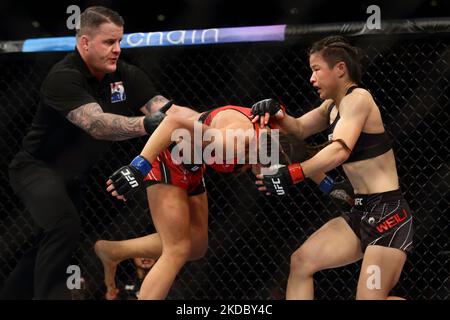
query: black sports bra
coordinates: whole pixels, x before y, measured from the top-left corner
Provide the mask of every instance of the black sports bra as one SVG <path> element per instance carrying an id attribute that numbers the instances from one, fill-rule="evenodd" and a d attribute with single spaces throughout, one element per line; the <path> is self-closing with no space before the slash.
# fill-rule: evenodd
<path id="1" fill-rule="evenodd" d="M 391 140 L 388 135 L 386 131 L 382 132 L 384 133 L 372 134 L 361 132 L 359 137 L 348 159 L 343 163 L 348 163 L 367 159 L 376 157 L 383 154 L 392 149 L 392 145 Z M 328 139 L 332 140 L 333 131 L 337 123 L 340 118 L 339 111 L 334 121 L 329 125 L 328 130 Z M 330 115 L 332 110 L 335 106 L 334 102 L 328 109 L 328 123 L 330 123 Z M 350 94 L 358 86 L 352 86 L 347 91 L 346 95 Z"/>

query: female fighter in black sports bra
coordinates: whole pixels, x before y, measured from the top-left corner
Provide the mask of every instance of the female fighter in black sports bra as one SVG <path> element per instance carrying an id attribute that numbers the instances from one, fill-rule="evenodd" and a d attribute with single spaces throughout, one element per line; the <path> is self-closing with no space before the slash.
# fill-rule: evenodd
<path id="1" fill-rule="evenodd" d="M 343 266 L 363 259 L 356 295 L 356 299 L 388 299 L 390 290 L 397 284 L 408 253 L 412 251 L 413 225 L 412 214 L 400 190 L 394 155 L 390 141 L 384 127 L 379 109 L 368 91 L 357 86 L 361 77 L 361 70 L 358 60 L 357 48 L 352 47 L 343 37 L 328 37 L 313 44 L 309 54 L 309 61 L 312 72 L 310 81 L 324 101 L 320 106 L 298 118 L 289 117 L 275 100 L 269 99 L 258 102 L 253 106 L 254 122 L 259 121 L 263 127 L 271 117 L 276 119 L 281 128 L 304 139 L 311 135 L 329 129 L 329 144 L 313 157 L 303 162 L 282 167 L 273 175 L 259 175 L 257 183 L 261 191 L 270 193 L 298 182 L 318 172 L 326 172 L 341 165 L 354 189 L 355 197 L 355 205 L 351 211 L 329 221 L 306 240 L 291 256 L 291 264 L 286 295 L 287 299 L 314 299 L 313 274 L 318 271 Z"/>

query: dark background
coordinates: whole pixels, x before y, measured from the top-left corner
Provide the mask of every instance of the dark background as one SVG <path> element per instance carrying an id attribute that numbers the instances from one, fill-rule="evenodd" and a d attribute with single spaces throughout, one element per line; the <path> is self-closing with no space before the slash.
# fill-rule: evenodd
<path id="1" fill-rule="evenodd" d="M 408 259 L 394 294 L 411 299 L 450 299 L 450 217 L 449 213 L 450 187 L 450 118 L 448 113 L 450 100 L 450 54 L 448 37 L 431 37 L 426 34 L 408 39 L 392 39 L 386 36 L 363 37 L 351 40 L 363 49 L 365 72 L 363 83 L 373 94 L 380 108 L 387 131 L 393 139 L 401 187 L 415 216 L 415 251 Z M 264 197 L 254 187 L 254 179 L 249 175 L 219 175 L 208 168 L 205 179 L 209 197 L 209 250 L 203 259 L 189 263 L 182 269 L 169 294 L 168 299 L 284 299 L 291 254 L 320 226 L 343 211 L 309 181 L 290 189 L 286 197 Z M 310 43 L 292 39 L 284 42 L 270 43 L 249 43 L 178 47 L 153 47 L 124 50 L 122 58 L 138 66 L 147 73 L 158 90 L 183 105 L 191 105 L 203 110 L 226 104 L 249 106 L 260 99 L 274 97 L 284 102 L 292 115 L 299 116 L 321 102 L 309 84 L 310 71 L 305 52 Z M 17 151 L 33 117 L 39 96 L 39 88 L 50 67 L 66 53 L 38 53 L 34 54 L 0 54 L 0 213 L 0 287 L 33 239 L 33 224 L 29 214 L 13 193 L 7 179 L 7 165 Z M 78 299 L 103 299 L 102 266 L 91 247 L 99 239 L 126 239 L 153 232 L 145 199 L 131 199 L 124 204 L 107 195 L 104 186 L 107 177 L 141 150 L 145 142 L 144 138 L 115 143 L 105 157 L 94 166 L 86 181 L 80 181 L 84 196 L 81 206 L 82 236 L 72 264 L 80 266 L 86 284 Z M 316 275 L 317 299 L 354 299 L 360 263 L 321 272 Z M 126 298 L 125 285 L 136 284 L 134 267 L 129 259 L 120 265 L 116 280 Z M 323 135 L 317 138 L 317 143 L 326 141 Z M 337 172 L 329 172 L 336 178 Z"/>
<path id="2" fill-rule="evenodd" d="M 78 4 L 83 11 L 88 6 L 101 4 L 116 10 L 126 19 L 125 33 L 204 28 L 280 24 L 289 24 L 293 25 L 314 23 L 360 21 L 365 21 L 369 15 L 365 11 L 370 4 L 378 4 L 381 9 L 381 19 L 408 19 L 424 17 L 441 17 L 450 16 L 450 0 L 403 0 L 381 1 L 370 0 L 354 1 L 341 1 L 319 0 L 271 0 L 267 1 L 243 0 L 182 0 L 146 1 L 122 1 L 116 0 L 92 1 L 16 1 L 6 0 L 0 2 L 0 40 L 19 40 L 36 37 L 71 35 L 70 31 L 66 29 L 67 7 L 72 4 Z"/>
<path id="3" fill-rule="evenodd" d="M 449 118 L 450 67 L 449 33 L 433 36 L 424 33 L 409 37 L 384 35 L 353 37 L 352 42 L 363 49 L 365 74 L 362 82 L 373 94 L 380 108 L 388 132 L 392 135 L 402 190 L 416 216 L 415 251 L 409 258 L 394 294 L 411 299 L 450 299 L 449 199 L 450 181 Z M 210 245 L 206 257 L 183 268 L 169 295 L 169 299 L 280 299 L 284 297 L 291 253 L 313 232 L 329 219 L 339 214 L 342 209 L 320 193 L 312 183 L 298 184 L 284 199 L 263 197 L 254 187 L 252 177 L 219 175 L 208 169 L 206 179 L 210 204 Z M 203 110 L 226 104 L 250 105 L 263 98 L 274 97 L 283 101 L 293 115 L 303 114 L 320 101 L 308 82 L 310 73 L 305 54 L 311 40 L 302 38 L 276 43 L 249 43 L 179 47 L 155 47 L 124 50 L 123 59 L 139 66 L 148 74 L 159 91 L 182 105 L 187 104 Z M 126 21 L 126 33 L 200 28 L 279 24 L 299 25 L 311 23 L 362 21 L 367 20 L 366 7 L 371 4 L 381 5 L 381 19 L 399 19 L 450 16 L 449 1 L 362 1 L 357 6 L 345 1 L 345 11 L 340 8 L 340 2 L 322 1 L 173 1 L 147 1 L 147 7 L 143 7 L 143 2 L 95 1 L 78 2 L 82 10 L 92 4 L 103 4 L 120 12 Z M 0 54 L 0 202 L 0 287 L 33 239 L 33 225 L 29 215 L 10 189 L 7 177 L 7 165 L 17 151 L 33 117 L 39 96 L 39 87 L 51 66 L 63 57 L 66 53 L 38 53 L 34 54 Z M 82 240 L 72 263 L 81 266 L 85 287 L 78 298 L 103 299 L 102 268 L 91 247 L 99 239 L 126 239 L 153 231 L 145 199 L 135 199 L 124 205 L 108 196 L 104 189 L 105 178 L 140 150 L 145 141 L 141 139 L 114 144 L 109 153 L 95 166 L 86 181 L 81 183 L 85 196 L 80 213 L 83 227 Z M 0 40 L 17 40 L 35 37 L 71 35 L 66 28 L 66 9 L 73 1 L 25 3 L 18 1 L 2 1 L 0 5 Z M 317 299 L 354 299 L 360 264 L 318 273 L 316 279 Z M 128 260 L 119 266 L 117 281 L 120 288 L 135 281 L 135 271 Z"/>

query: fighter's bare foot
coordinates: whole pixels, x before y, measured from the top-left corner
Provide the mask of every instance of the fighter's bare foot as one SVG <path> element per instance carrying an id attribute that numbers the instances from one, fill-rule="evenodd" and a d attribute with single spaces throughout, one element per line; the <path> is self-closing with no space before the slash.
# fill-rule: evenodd
<path id="1" fill-rule="evenodd" d="M 95 243 L 94 248 L 96 254 L 101 261 L 103 265 L 104 271 L 104 280 L 106 288 L 106 292 L 105 296 L 106 300 L 114 300 L 118 297 L 119 290 L 116 286 L 115 277 L 117 266 L 120 261 L 115 260 L 111 257 L 113 257 L 114 241 L 100 240 Z"/>

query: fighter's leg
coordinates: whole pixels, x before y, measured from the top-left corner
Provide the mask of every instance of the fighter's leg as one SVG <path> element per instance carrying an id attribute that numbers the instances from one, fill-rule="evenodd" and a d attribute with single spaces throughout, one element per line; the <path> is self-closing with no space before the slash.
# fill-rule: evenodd
<path id="1" fill-rule="evenodd" d="M 149 204 L 153 221 L 162 243 L 162 254 L 145 278 L 140 291 L 139 299 L 164 299 L 168 292 L 179 271 L 188 259 L 191 251 L 189 202 L 187 194 L 185 190 L 171 185 L 163 184 L 157 184 L 147 188 L 147 192 Z"/>
<path id="2" fill-rule="evenodd" d="M 106 299 L 116 299 L 118 292 L 115 281 L 115 277 L 117 265 L 124 260 L 131 258 L 140 259 L 144 257 L 154 261 L 160 257 L 162 249 L 161 240 L 157 232 L 150 235 L 128 240 L 114 241 L 101 240 L 97 241 L 94 247 L 97 255 L 102 262 L 104 270 L 104 279 L 107 291 L 105 295 Z M 189 197 L 190 227 L 191 242 L 192 244 L 189 260 L 196 260 L 202 258 L 207 251 L 208 243 L 208 205 L 206 192 Z M 147 270 L 154 265 L 152 261 L 152 265 L 146 268 Z M 145 269 L 141 268 L 141 272 Z"/>
<path id="3" fill-rule="evenodd" d="M 191 250 L 189 260 L 197 260 L 202 258 L 206 254 L 208 247 L 208 207 L 207 192 L 200 193 L 202 194 L 189 197 L 190 226 Z"/>
<path id="4" fill-rule="evenodd" d="M 119 290 L 116 286 L 115 279 L 116 270 L 119 263 L 127 259 L 137 257 L 146 257 L 156 259 L 162 254 L 161 241 L 157 232 L 146 236 L 127 240 L 116 241 L 100 240 L 96 242 L 94 247 L 96 255 L 98 256 L 102 263 L 104 271 L 104 280 L 106 288 L 106 299 L 111 300 L 116 298 Z"/>
<path id="5" fill-rule="evenodd" d="M 342 217 L 338 217 L 329 221 L 309 237 L 291 256 L 290 274 L 288 280 L 286 298 L 290 300 L 301 299 L 314 299 L 313 274 L 318 271 L 346 265 L 359 260 L 363 257 L 360 245 L 360 241 L 356 235 L 347 223 Z"/>
<path id="6" fill-rule="evenodd" d="M 388 297 L 389 293 L 397 283 L 400 277 L 407 256 L 405 252 L 398 249 L 374 245 L 369 245 L 366 250 L 364 256 L 359 279 L 358 284 L 356 299 L 361 300 L 375 300 L 394 299 L 394 297 Z"/>

